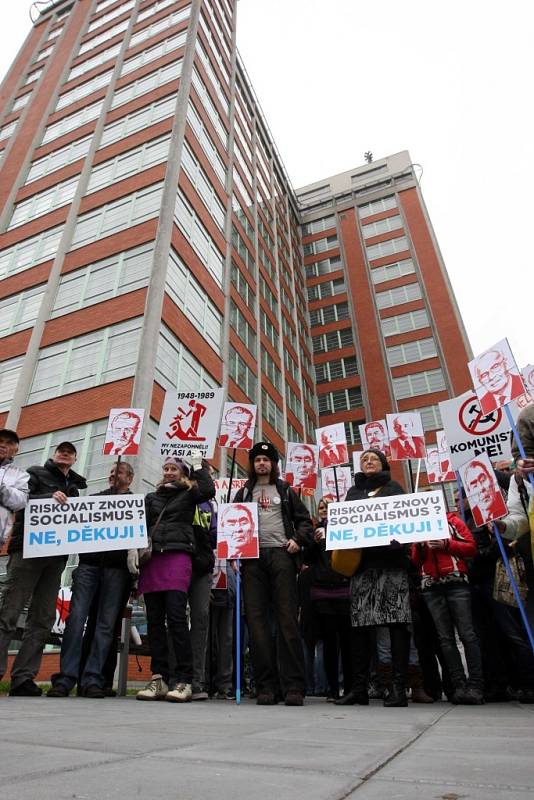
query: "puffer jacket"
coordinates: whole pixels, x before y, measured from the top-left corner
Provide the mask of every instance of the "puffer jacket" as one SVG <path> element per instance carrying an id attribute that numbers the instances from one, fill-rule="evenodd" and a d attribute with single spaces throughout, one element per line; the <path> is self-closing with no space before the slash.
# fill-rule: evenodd
<path id="1" fill-rule="evenodd" d="M 450 539 L 446 540 L 444 548 L 432 548 L 426 543 L 413 543 L 411 551 L 412 562 L 419 568 L 423 588 L 427 588 L 433 584 L 456 578 L 458 580 L 467 580 L 468 567 L 466 560 L 474 557 L 477 552 L 477 546 L 472 533 L 462 519 L 455 514 L 448 512 L 447 517 L 449 527 Z"/>
<path id="2" fill-rule="evenodd" d="M 72 470 L 65 474 L 55 463 L 52 459 L 48 459 L 44 466 L 32 466 L 27 469 L 29 476 L 28 486 L 29 490 L 29 499 L 44 499 L 52 497 L 56 491 L 61 491 L 70 497 L 78 497 L 81 490 L 87 488 L 87 484 L 85 478 Z M 23 550 L 24 528 L 24 511 L 20 510 L 16 513 L 12 536 L 8 548 L 9 554 Z"/>
<path id="3" fill-rule="evenodd" d="M 15 512 L 23 509 L 27 503 L 29 491 L 28 487 L 29 475 L 26 471 L 21 469 L 13 464 L 12 460 L 6 460 L 0 466 L 0 546 L 6 539 L 13 523 Z"/>
<path id="4" fill-rule="evenodd" d="M 193 521 L 197 504 L 215 497 L 215 487 L 207 469 L 203 468 L 192 473 L 195 481 L 191 486 L 189 481 L 181 480 L 175 483 L 163 484 L 158 487 L 156 491 L 148 494 L 145 501 L 148 527 L 152 540 L 152 547 L 155 552 L 171 551 L 181 551 L 193 555 L 195 551 L 195 536 L 193 526 Z"/>

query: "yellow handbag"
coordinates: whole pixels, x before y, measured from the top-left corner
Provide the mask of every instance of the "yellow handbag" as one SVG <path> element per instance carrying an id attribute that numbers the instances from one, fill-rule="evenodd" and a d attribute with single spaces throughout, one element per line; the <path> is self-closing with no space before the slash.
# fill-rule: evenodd
<path id="1" fill-rule="evenodd" d="M 362 552 L 361 548 L 356 548 L 352 549 L 333 550 L 331 558 L 331 569 L 346 577 L 352 577 L 360 567 L 362 559 Z M 381 491 L 381 486 L 376 490 L 369 493 L 369 497 L 375 496 Z"/>

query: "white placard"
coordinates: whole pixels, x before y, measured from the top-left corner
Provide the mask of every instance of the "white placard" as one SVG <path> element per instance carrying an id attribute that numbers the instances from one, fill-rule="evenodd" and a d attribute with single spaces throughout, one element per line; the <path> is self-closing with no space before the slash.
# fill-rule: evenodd
<path id="1" fill-rule="evenodd" d="M 166 391 L 156 442 L 157 451 L 161 457 L 169 456 L 187 459 L 200 453 L 203 458 L 209 459 L 213 457 L 219 429 L 224 392 L 222 388 L 197 392 L 183 392 L 172 390 Z"/>
<path id="2" fill-rule="evenodd" d="M 509 345 L 507 339 L 503 339 L 468 363 L 475 391 L 480 403 L 481 411 L 486 414 L 502 407 L 525 393 L 525 387 Z"/>
<path id="3" fill-rule="evenodd" d="M 115 408 L 110 410 L 103 449 L 103 455 L 128 456 L 138 455 L 142 427 L 144 418 L 145 410 L 136 408 Z"/>
<path id="4" fill-rule="evenodd" d="M 480 403 L 475 393 L 471 390 L 453 399 L 440 402 L 439 406 L 453 468 L 457 470 L 467 461 L 474 456 L 486 452 L 491 460 L 511 459 L 510 425 L 502 409 L 498 409 L 491 411 L 486 414 L 481 411 Z"/>
<path id="5" fill-rule="evenodd" d="M 378 495 L 372 498 L 338 503 L 334 502 L 328 505 L 328 522 L 326 544 L 326 550 L 332 550 L 371 547 L 385 545 L 395 541 L 401 544 L 449 538 L 449 533 L 445 502 L 441 490 L 428 492 L 382 497 Z"/>
<path id="6" fill-rule="evenodd" d="M 362 454 L 365 450 L 356 450 L 352 452 L 353 466 L 353 471 L 355 475 L 361 471 L 360 461 Z"/>
<path id="7" fill-rule="evenodd" d="M 232 502 L 238 490 L 242 489 L 245 485 L 248 479 L 238 478 L 233 478 L 230 496 L 230 500 L 227 500 L 230 483 L 229 477 L 219 478 L 214 479 L 215 491 L 216 491 L 215 500 L 219 506 L 221 503 Z"/>
<path id="8" fill-rule="evenodd" d="M 350 467 L 337 467 L 335 472 L 333 468 L 324 469 L 321 473 L 321 481 L 323 497 L 329 502 L 338 500 L 336 492 L 336 477 L 337 479 L 337 490 L 339 494 L 339 500 L 343 500 L 352 484 L 352 477 Z"/>
<path id="9" fill-rule="evenodd" d="M 460 471 L 462 483 L 469 502 L 475 524 L 479 526 L 503 517 L 508 514 L 507 506 L 498 484 L 497 479 L 487 453 L 482 453 L 462 466 Z"/>
<path id="10" fill-rule="evenodd" d="M 64 505 L 51 499 L 30 499 L 25 509 L 24 520 L 24 558 L 140 548 L 147 546 L 145 501 L 144 495 L 126 494 L 69 498 Z"/>
<path id="11" fill-rule="evenodd" d="M 223 447 L 250 450 L 253 445 L 254 434 L 257 410 L 257 406 L 232 402 L 226 402 L 224 405 L 220 429 L 219 440 L 219 445 Z"/>
<path id="12" fill-rule="evenodd" d="M 454 481 L 456 478 L 455 472 L 451 469 L 450 458 L 447 452 L 440 452 L 438 448 L 431 446 L 427 448 L 427 456 L 425 459 L 425 464 L 428 482 L 431 484 L 433 483 Z"/>
<path id="13" fill-rule="evenodd" d="M 388 459 L 391 454 L 386 419 L 379 419 L 370 421 L 359 425 L 359 430 L 362 444 L 364 449 L 375 449 L 381 451 Z"/>
<path id="14" fill-rule="evenodd" d="M 386 419 L 389 438 L 391 457 L 392 460 L 404 460 L 424 458 L 426 454 L 426 449 L 421 414 L 414 412 L 400 412 L 392 414 L 387 414 Z"/>
<path id="15" fill-rule="evenodd" d="M 319 449 L 319 465 L 322 469 L 349 463 L 348 450 L 345 429 L 343 422 L 316 429 L 316 438 Z"/>
<path id="16" fill-rule="evenodd" d="M 224 503 L 219 506 L 218 513 L 217 548 L 217 557 L 221 559 L 243 559 L 258 558 L 259 550 L 258 503 Z"/>
<path id="17" fill-rule="evenodd" d="M 305 443 L 288 442 L 287 447 L 287 452 L 285 476 L 285 480 L 295 489 L 302 490 L 309 490 L 312 496 L 317 485 L 318 456 L 319 446 Z M 303 491 L 306 495 L 309 492 Z"/>

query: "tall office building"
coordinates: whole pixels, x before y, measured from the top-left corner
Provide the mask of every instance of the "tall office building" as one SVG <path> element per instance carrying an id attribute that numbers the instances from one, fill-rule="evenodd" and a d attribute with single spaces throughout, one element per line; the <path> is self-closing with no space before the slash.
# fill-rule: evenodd
<path id="1" fill-rule="evenodd" d="M 138 468 L 146 488 L 161 474 L 152 446 L 166 388 L 190 391 L 224 386 L 230 399 L 259 405 L 258 434 L 283 449 L 285 441 L 314 437 L 316 406 L 297 201 L 235 48 L 235 0 L 60 0 L 34 5 L 36 21 L 1 88 L 0 148 L 0 321 L 1 333 L 0 422 L 17 428 L 23 439 L 19 464 L 43 462 L 56 442 L 68 438 L 79 448 L 78 469 L 88 476 L 91 490 L 107 473 L 110 461 L 102 456 L 103 435 L 109 407 L 134 406 L 151 410 Z M 224 471 L 226 451 L 222 450 L 218 466 Z"/>
<path id="2" fill-rule="evenodd" d="M 421 409 L 429 432 L 439 426 L 438 400 L 466 389 L 468 347 L 409 157 L 405 152 L 294 192 L 235 47 L 237 0 L 59 0 L 34 5 L 34 24 L 0 90 L 0 424 L 17 427 L 22 437 L 20 465 L 43 462 L 56 442 L 69 438 L 79 449 L 78 469 L 89 477 L 90 490 L 100 485 L 110 465 L 101 450 L 109 407 L 140 406 L 151 411 L 137 468 L 146 489 L 160 473 L 152 446 L 166 388 L 194 391 L 223 385 L 229 399 L 259 405 L 258 434 L 284 450 L 286 440 L 314 441 L 318 408 L 321 423 L 344 421 L 351 444 L 358 445 L 357 424 L 395 409 Z M 216 463 L 225 473 L 228 453 L 222 449 Z"/>
<path id="3" fill-rule="evenodd" d="M 467 365 L 471 351 L 409 154 L 405 151 L 301 188 L 297 192 L 301 213 L 304 254 L 320 420 L 321 426 L 343 421 L 352 450 L 359 448 L 359 425 L 397 411 L 420 412 L 428 442 L 435 440 L 435 430 L 442 426 L 437 402 L 464 392 L 471 385 Z"/>

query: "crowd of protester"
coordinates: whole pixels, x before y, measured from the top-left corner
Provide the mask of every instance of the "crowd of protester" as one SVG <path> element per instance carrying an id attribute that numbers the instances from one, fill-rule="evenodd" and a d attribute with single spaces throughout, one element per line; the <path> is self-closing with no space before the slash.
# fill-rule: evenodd
<path id="1" fill-rule="evenodd" d="M 235 698 L 235 619 L 240 614 L 243 691 L 260 705 L 302 706 L 306 695 L 319 695 L 339 705 L 368 705 L 371 699 L 381 699 L 385 707 L 404 707 L 410 702 L 469 704 L 515 700 L 534 703 L 534 655 L 517 606 L 496 591 L 502 556 L 490 526 L 477 527 L 463 497 L 457 497 L 457 509 L 448 513 L 449 538 L 404 546 L 396 543 L 364 549 L 352 576 L 336 570 L 326 544 L 328 498 L 320 498 L 314 519 L 302 499 L 279 475 L 279 454 L 272 444 L 260 441 L 249 450 L 249 478 L 234 501 L 258 504 L 259 558 L 227 562 L 224 590 L 213 586 L 218 513 L 211 467 L 200 459 L 166 458 L 158 487 L 146 496 L 146 515 L 152 543 L 151 552 L 128 550 L 81 554 L 73 578 L 71 607 L 62 641 L 59 672 L 53 676 L 48 697 L 68 697 L 75 687 L 79 696 L 97 699 L 113 695 L 113 678 L 117 661 L 117 638 L 124 609 L 133 591 L 142 597 L 145 606 L 152 677 L 136 698 L 182 702 Z M 42 688 L 35 682 L 55 615 L 56 600 L 66 556 L 23 558 L 24 509 L 28 498 L 51 498 L 60 504 L 87 488 L 85 478 L 74 471 L 77 454 L 74 444 L 61 441 L 46 464 L 22 470 L 15 465 L 19 441 L 16 431 L 0 430 L 0 538 L 9 539 L 7 576 L 0 602 L 0 679 L 7 673 L 8 650 L 22 612 L 28 608 L 22 640 L 11 668 L 10 696 L 41 696 Z M 532 411 L 528 408 L 519 428 L 524 432 L 528 455 L 497 474 L 501 488 L 508 496 L 508 515 L 497 524 L 510 556 L 522 565 L 528 620 L 534 625 L 534 581 L 529 514 L 533 494 L 527 475 L 534 472 Z M 392 478 L 389 462 L 380 450 L 364 450 L 346 501 L 403 494 L 406 489 Z M 132 464 L 120 460 L 111 467 L 108 487 L 101 494 L 129 494 L 134 474 Z M 240 570 L 242 601 L 236 610 L 236 571 Z"/>

